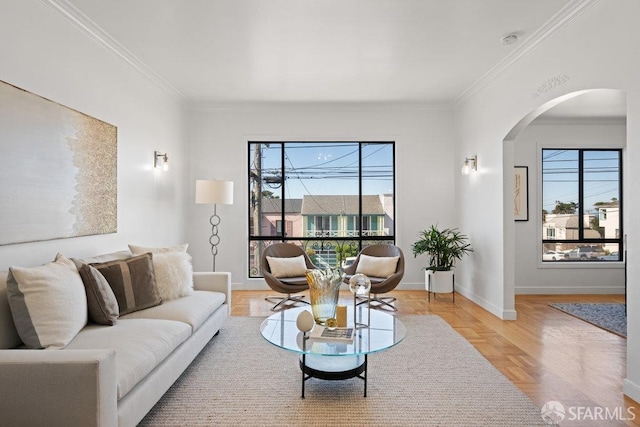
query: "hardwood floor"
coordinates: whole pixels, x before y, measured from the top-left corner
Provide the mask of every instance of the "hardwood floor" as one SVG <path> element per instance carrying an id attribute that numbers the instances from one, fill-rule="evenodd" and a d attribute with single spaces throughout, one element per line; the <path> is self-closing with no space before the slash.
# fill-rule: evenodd
<path id="1" fill-rule="evenodd" d="M 439 295 L 428 303 L 426 291 L 395 291 L 389 294 L 397 298 L 398 315 L 421 314 L 435 314 L 441 317 L 478 349 L 478 351 L 540 407 L 550 400 L 561 402 L 566 407 L 608 408 L 611 412 L 619 408 L 625 418 L 632 418 L 627 410 L 636 415 L 636 420 L 625 422 L 629 425 L 640 425 L 640 404 L 624 396 L 622 392 L 622 382 L 626 375 L 626 339 L 603 330 L 552 308 L 548 304 L 554 302 L 624 302 L 624 295 L 521 295 L 516 297 L 517 321 L 502 321 L 458 293 L 453 303 L 449 294 Z M 274 294 L 268 291 L 232 291 L 232 315 L 265 317 L 271 314 L 271 304 L 264 300 L 265 296 Z M 351 303 L 351 294 L 347 291 L 341 291 L 340 298 L 343 303 Z"/>

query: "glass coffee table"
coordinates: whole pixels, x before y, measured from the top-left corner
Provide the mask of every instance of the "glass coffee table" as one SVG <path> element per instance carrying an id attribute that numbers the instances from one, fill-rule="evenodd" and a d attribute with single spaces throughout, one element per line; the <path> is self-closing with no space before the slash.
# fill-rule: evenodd
<path id="1" fill-rule="evenodd" d="M 265 319 L 260 328 L 261 335 L 271 344 L 289 351 L 300 354 L 300 367 L 302 374 L 302 399 L 305 392 L 305 382 L 312 377 L 327 380 L 341 380 L 357 377 L 364 381 L 364 397 L 367 397 L 367 361 L 369 354 L 389 349 L 402 341 L 406 334 L 406 329 L 403 323 L 394 316 L 375 310 L 369 310 L 362 305 L 356 308 L 357 322 L 366 324 L 367 314 L 371 315 L 369 325 L 355 330 L 353 342 L 329 341 L 312 338 L 304 337 L 303 333 L 297 328 L 296 321 L 299 314 L 303 311 L 310 311 L 310 307 L 300 307 L 283 310 Z M 354 318 L 353 307 L 349 306 L 347 310 L 348 327 L 353 327 Z"/>

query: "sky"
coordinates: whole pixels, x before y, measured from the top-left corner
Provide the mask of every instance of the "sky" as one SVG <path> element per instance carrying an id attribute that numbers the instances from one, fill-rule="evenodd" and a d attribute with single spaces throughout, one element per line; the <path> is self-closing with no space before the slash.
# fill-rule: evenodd
<path id="1" fill-rule="evenodd" d="M 543 197 L 542 208 L 550 213 L 555 207 L 557 201 L 578 203 L 578 189 L 579 163 L 578 150 L 570 149 L 544 149 L 543 154 Z M 619 176 L 619 160 L 620 152 L 613 150 L 584 150 L 584 186 L 585 212 L 594 210 L 594 204 L 598 202 L 608 202 L 613 198 L 620 199 Z"/>
<path id="2" fill-rule="evenodd" d="M 301 198 L 305 195 L 335 195 L 339 194 L 354 195 L 359 194 L 358 171 L 360 145 L 362 149 L 363 194 L 376 194 L 393 193 L 393 143 L 323 142 L 286 142 L 284 152 L 285 181 L 284 190 L 286 198 Z M 261 148 L 263 177 L 265 181 L 263 190 L 267 190 L 282 198 L 282 186 L 279 177 L 279 172 L 282 168 L 282 143 L 271 143 L 267 148 L 266 143 L 262 143 Z M 249 155 L 252 168 L 256 161 L 256 152 L 252 149 Z"/>

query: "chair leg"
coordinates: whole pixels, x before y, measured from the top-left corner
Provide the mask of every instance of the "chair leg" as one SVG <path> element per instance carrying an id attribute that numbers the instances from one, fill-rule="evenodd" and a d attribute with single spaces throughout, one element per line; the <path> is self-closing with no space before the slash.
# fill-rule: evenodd
<path id="1" fill-rule="evenodd" d="M 271 306 L 271 311 L 278 311 L 295 305 L 299 303 L 309 304 L 310 303 L 304 300 L 303 301 L 304 295 L 296 295 L 292 296 L 292 295 L 288 293 L 286 297 L 275 296 L 271 296 L 265 297 L 265 300 L 271 302 L 277 302 L 272 308 Z M 292 302 L 289 304 L 287 303 Z"/>
<path id="2" fill-rule="evenodd" d="M 374 293 L 369 300 L 362 297 L 357 297 L 362 300 L 357 305 L 363 304 L 368 301 L 371 308 L 377 309 L 385 311 L 397 311 L 397 308 L 393 304 L 397 299 L 394 297 L 379 297 Z"/>

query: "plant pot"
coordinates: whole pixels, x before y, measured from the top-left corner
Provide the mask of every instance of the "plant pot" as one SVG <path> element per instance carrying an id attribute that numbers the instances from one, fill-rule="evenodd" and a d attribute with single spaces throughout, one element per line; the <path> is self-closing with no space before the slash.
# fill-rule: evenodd
<path id="1" fill-rule="evenodd" d="M 441 293 L 452 293 L 454 290 L 454 273 L 452 270 L 446 271 L 433 271 L 429 270 L 425 272 L 425 288 L 428 292 Z"/>

